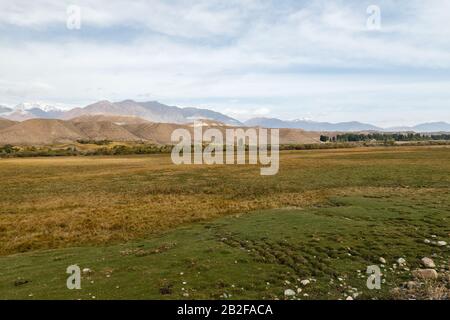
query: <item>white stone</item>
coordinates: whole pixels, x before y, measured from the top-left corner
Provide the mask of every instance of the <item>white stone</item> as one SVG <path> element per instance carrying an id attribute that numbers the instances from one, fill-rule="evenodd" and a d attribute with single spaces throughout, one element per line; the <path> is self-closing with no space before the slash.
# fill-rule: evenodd
<path id="1" fill-rule="evenodd" d="M 295 294 L 296 294 L 294 290 L 290 289 L 286 289 L 284 292 L 284 295 L 287 296 L 295 296 Z"/>
<path id="2" fill-rule="evenodd" d="M 421 259 L 421 262 L 424 267 L 429 268 L 435 268 L 436 266 L 434 262 L 431 258 L 425 257 Z"/>
<path id="3" fill-rule="evenodd" d="M 386 260 L 382 257 L 379 258 L 380 263 L 385 264 L 386 264 Z"/>
<path id="4" fill-rule="evenodd" d="M 437 244 L 439 246 L 446 246 L 447 244 L 447 242 L 443 241 L 438 241 Z"/>
<path id="5" fill-rule="evenodd" d="M 310 280 L 309 280 L 305 279 L 307 280 L 302 280 L 300 283 L 304 286 L 308 285 L 310 282 Z"/>

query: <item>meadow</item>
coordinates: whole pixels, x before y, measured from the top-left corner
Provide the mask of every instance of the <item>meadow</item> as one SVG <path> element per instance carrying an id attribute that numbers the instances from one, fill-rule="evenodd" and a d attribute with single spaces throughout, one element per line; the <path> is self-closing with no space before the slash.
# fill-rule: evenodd
<path id="1" fill-rule="evenodd" d="M 448 272 L 450 248 L 424 243 L 425 238 L 450 242 L 450 148 L 446 146 L 415 147 L 361 148 L 325 150 L 283 151 L 280 156 L 280 171 L 276 176 L 259 176 L 259 166 L 240 165 L 218 166 L 172 165 L 169 155 L 74 157 L 11 159 L 0 159 L 0 175 L 3 179 L 0 194 L 0 298 L 118 299 L 172 299 L 183 298 L 226 299 L 243 298 L 285 299 L 285 289 L 295 290 L 297 299 L 338 299 L 353 295 L 357 298 L 395 298 L 392 290 L 411 278 L 409 270 L 419 267 L 421 258 L 429 255 L 444 272 Z M 379 264 L 380 256 L 386 260 L 382 290 L 367 290 L 365 270 L 368 265 Z M 68 290 L 65 285 L 67 265 L 75 264 L 92 270 L 83 276 L 82 290 Z M 393 267 L 400 256 L 408 262 L 407 270 Z"/>

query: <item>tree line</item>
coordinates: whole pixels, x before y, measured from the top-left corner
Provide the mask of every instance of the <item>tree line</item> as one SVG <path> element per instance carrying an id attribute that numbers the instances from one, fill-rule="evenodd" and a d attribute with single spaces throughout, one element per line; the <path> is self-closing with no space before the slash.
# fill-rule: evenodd
<path id="1" fill-rule="evenodd" d="M 382 142 L 393 141 L 397 142 L 406 141 L 427 141 L 450 140 L 450 134 L 431 134 L 409 133 L 370 133 L 366 134 L 352 133 L 345 133 L 332 136 L 322 135 L 320 137 L 320 141 L 325 142 L 368 142 L 373 141 Z"/>

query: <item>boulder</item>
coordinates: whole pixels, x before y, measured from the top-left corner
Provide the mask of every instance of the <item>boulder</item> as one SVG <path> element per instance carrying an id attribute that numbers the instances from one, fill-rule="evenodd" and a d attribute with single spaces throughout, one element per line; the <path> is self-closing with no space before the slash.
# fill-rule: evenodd
<path id="1" fill-rule="evenodd" d="M 425 257 L 421 259 L 421 261 L 422 265 L 426 268 L 435 268 L 436 266 L 434 262 L 431 258 Z"/>
<path id="2" fill-rule="evenodd" d="M 433 269 L 417 269 L 416 271 L 415 269 L 412 273 L 413 276 L 419 279 L 428 280 L 434 280 L 438 278 L 438 273 Z"/>

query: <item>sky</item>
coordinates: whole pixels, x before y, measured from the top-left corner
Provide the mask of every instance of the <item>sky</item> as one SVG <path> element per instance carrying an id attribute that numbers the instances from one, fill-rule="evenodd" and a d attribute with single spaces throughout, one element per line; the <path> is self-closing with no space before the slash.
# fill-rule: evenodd
<path id="1" fill-rule="evenodd" d="M 99 100 L 119 101 L 129 99 L 140 101 L 156 100 L 169 105 L 209 108 L 242 120 L 254 117 L 269 117 L 337 122 L 355 120 L 387 127 L 438 121 L 450 121 L 450 0 L 341 1 L 261 0 L 133 0 L 85 0 L 0 0 L 0 104 L 10 106 L 25 102 L 42 102 L 70 107 L 84 106 Z"/>

